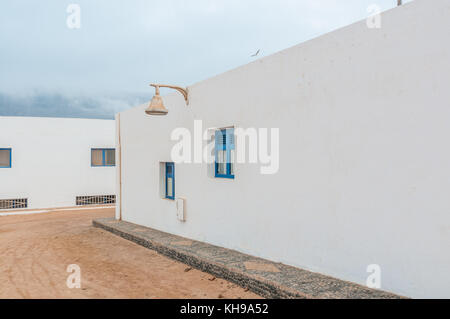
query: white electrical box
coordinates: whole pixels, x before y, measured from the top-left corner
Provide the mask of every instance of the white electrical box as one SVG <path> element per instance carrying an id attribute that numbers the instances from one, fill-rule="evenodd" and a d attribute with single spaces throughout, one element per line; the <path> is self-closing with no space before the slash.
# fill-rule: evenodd
<path id="1" fill-rule="evenodd" d="M 177 219 L 181 221 L 185 221 L 185 199 L 181 198 L 177 198 L 176 201 L 177 215 Z"/>

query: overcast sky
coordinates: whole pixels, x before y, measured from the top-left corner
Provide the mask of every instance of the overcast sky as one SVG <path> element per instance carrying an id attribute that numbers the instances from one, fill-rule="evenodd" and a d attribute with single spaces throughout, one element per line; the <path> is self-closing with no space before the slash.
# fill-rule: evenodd
<path id="1" fill-rule="evenodd" d="M 279 51 L 367 17 L 369 4 L 377 4 L 383 11 L 397 6 L 397 0 L 160 0 L 57 0 L 7 0 L 0 3 L 0 115 L 64 116 L 75 117 L 112 118 L 115 112 L 131 107 L 151 99 L 153 91 L 147 84 L 154 82 L 189 85 L 255 60 L 250 56 L 260 49 L 259 58 Z M 80 4 L 81 12 L 81 29 L 69 29 L 66 23 L 68 15 L 67 8 L 70 3 Z"/>

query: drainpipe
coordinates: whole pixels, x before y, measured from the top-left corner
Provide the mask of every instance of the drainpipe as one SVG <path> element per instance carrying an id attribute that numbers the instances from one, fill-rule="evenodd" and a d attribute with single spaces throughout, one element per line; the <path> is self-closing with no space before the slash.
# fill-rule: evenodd
<path id="1" fill-rule="evenodd" d="M 122 218 L 122 159 L 121 140 L 121 136 L 120 113 L 118 113 L 117 122 L 118 120 L 118 136 L 119 162 L 119 188 L 119 219 L 121 222 Z"/>

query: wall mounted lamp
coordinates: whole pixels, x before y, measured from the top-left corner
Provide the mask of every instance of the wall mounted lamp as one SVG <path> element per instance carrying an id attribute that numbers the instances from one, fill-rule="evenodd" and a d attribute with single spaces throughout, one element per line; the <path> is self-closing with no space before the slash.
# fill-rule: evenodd
<path id="1" fill-rule="evenodd" d="M 160 96 L 160 92 L 159 88 L 162 87 L 174 89 L 183 94 L 185 100 L 187 105 L 189 105 L 188 90 L 184 88 L 176 86 L 169 85 L 155 84 L 151 84 L 149 85 L 155 87 L 155 94 L 152 99 L 150 103 L 148 108 L 145 111 L 146 114 L 151 115 L 166 115 L 168 112 L 163 103 L 162 97 Z"/>

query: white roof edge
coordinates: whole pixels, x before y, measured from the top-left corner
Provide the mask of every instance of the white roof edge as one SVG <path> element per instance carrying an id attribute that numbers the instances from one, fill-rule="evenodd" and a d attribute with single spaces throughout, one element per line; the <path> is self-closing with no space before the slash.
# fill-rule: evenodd
<path id="1" fill-rule="evenodd" d="M 5 118 L 14 119 L 37 119 L 35 120 L 41 119 L 39 120 L 46 119 L 65 120 L 86 120 L 105 121 L 114 121 L 114 119 L 88 118 L 68 117 L 56 117 L 36 116 L 24 116 L 16 115 L 6 116 L 0 115 L 0 119 L 7 119 Z"/>
<path id="2" fill-rule="evenodd" d="M 327 32 L 315 37 L 281 50 L 277 52 L 271 54 L 260 58 L 250 62 L 220 73 L 199 81 L 195 82 L 187 87 L 193 87 L 202 83 L 232 72 L 234 72 L 247 67 L 256 63 L 261 63 L 261 62 L 272 58 L 276 56 L 284 54 L 285 52 L 301 46 L 304 46 L 312 42 L 317 41 L 337 32 L 339 32 L 355 26 L 362 23 L 366 23 L 366 19 L 362 19 L 349 24 Z M 385 10 L 380 14 L 385 14 L 392 11 L 400 9 L 403 7 L 411 5 L 420 0 L 416 0 L 408 3 Z M 142 104 L 117 113 L 123 113 L 136 108 L 142 107 L 146 104 Z M 164 96 L 170 95 L 176 93 L 171 93 Z"/>

